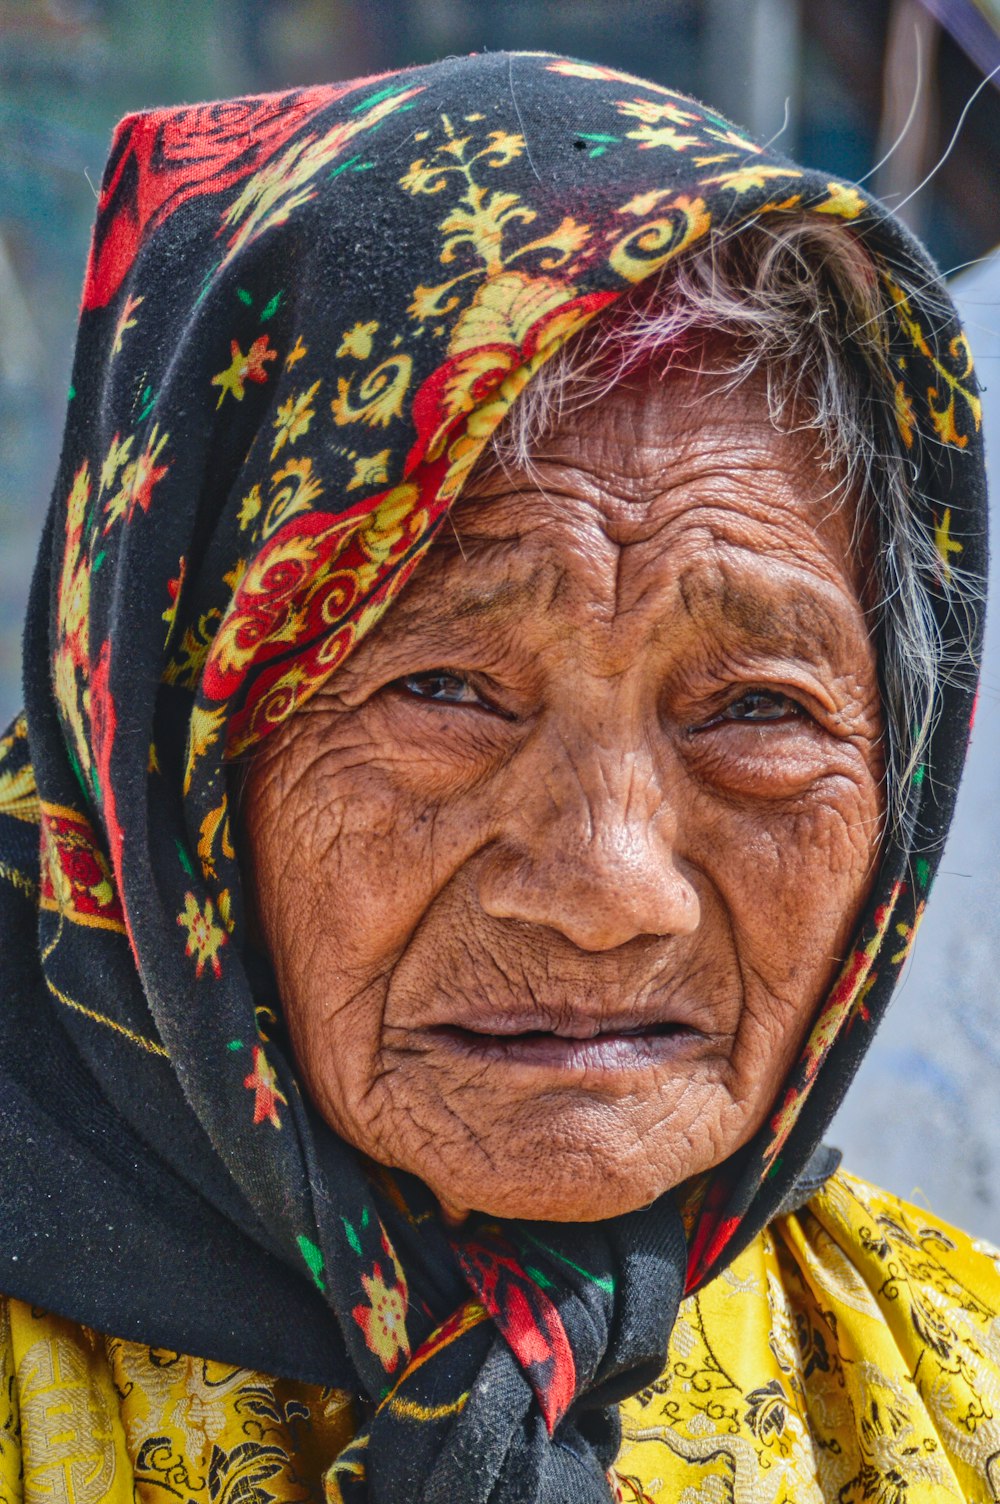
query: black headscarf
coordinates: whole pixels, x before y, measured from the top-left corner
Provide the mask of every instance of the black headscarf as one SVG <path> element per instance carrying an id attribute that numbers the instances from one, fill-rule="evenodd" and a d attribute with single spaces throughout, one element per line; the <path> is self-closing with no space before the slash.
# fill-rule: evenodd
<path id="1" fill-rule="evenodd" d="M 25 710 L 0 755 L 0 1218 L 0 1289 L 120 1336 L 349 1389 L 361 1397 L 362 1431 L 333 1469 L 345 1500 L 607 1501 L 606 1469 L 617 1447 L 616 1401 L 658 1374 L 682 1289 L 705 1281 L 770 1219 L 801 1175 L 884 1011 L 931 881 L 951 811 L 970 721 L 985 543 L 978 400 L 967 346 L 921 249 L 863 191 L 792 165 L 691 100 L 611 70 L 545 55 L 488 54 L 341 85 L 131 116 L 119 126 L 104 179 L 85 290 L 63 453 L 32 591 L 25 642 Z M 425 1187 L 367 1165 L 324 1124 L 298 1089 L 271 977 L 248 948 L 224 767 L 303 704 L 393 600 L 428 547 L 490 434 L 540 364 L 608 304 L 692 245 L 786 212 L 821 216 L 864 240 L 890 302 L 900 441 L 913 463 L 916 520 L 938 543 L 934 596 L 949 669 L 926 759 L 914 774 L 848 960 L 764 1129 L 714 1176 L 688 1239 L 673 1194 L 629 1216 L 580 1227 L 485 1223 L 450 1240 Z"/>

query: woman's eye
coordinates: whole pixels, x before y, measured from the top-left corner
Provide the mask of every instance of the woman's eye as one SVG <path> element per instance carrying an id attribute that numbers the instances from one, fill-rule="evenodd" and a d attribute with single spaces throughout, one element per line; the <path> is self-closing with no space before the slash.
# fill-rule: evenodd
<path id="1" fill-rule="evenodd" d="M 468 705 L 483 708 L 492 708 L 465 676 L 447 670 L 433 670 L 405 676 L 396 682 L 405 692 L 417 698 L 455 705 Z"/>
<path id="2" fill-rule="evenodd" d="M 803 715 L 802 707 L 788 696 L 777 692 L 761 690 L 750 690 L 732 702 L 708 724 L 716 724 L 721 721 L 746 721 L 754 723 L 776 722 Z"/>

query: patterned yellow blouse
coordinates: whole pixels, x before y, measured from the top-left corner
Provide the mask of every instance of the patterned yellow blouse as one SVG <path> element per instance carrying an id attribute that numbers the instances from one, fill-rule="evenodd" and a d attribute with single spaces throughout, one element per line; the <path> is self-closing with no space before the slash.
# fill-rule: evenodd
<path id="1" fill-rule="evenodd" d="M 845 1173 L 838 1173 L 802 1212 L 779 1219 L 701 1293 L 682 1304 L 663 1377 L 623 1407 L 624 1437 L 614 1481 L 621 1504 L 938 1504 L 953 1500 L 982 1504 L 1000 1499 L 1000 1253 Z M 12 1300 L 0 1303 L 0 1504 L 262 1504 L 340 1499 L 336 1483 L 324 1490 L 324 1470 L 353 1433 L 354 1415 L 347 1395 L 110 1338 Z"/>

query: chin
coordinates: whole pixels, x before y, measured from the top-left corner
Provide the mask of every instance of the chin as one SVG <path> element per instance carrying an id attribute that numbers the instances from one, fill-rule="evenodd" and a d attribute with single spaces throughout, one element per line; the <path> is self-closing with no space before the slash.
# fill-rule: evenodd
<path id="1" fill-rule="evenodd" d="M 476 1212 L 501 1219 L 577 1223 L 595 1222 L 631 1212 L 649 1204 L 686 1177 L 667 1166 L 640 1165 L 628 1157 L 616 1162 L 606 1153 L 552 1148 L 540 1164 L 538 1154 L 523 1155 L 513 1150 L 494 1157 L 493 1164 L 458 1167 L 423 1163 L 419 1167 L 407 1166 L 422 1178 L 443 1205 L 459 1212 Z"/>

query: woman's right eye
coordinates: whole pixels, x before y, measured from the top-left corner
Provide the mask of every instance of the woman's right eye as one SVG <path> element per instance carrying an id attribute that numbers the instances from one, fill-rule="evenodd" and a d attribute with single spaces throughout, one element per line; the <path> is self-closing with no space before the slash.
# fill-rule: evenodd
<path id="1" fill-rule="evenodd" d="M 415 674 L 407 675 L 396 681 L 396 685 L 407 693 L 417 698 L 450 705 L 469 706 L 491 710 L 495 708 L 475 689 L 469 678 L 456 672 L 440 669 L 436 669 Z"/>

